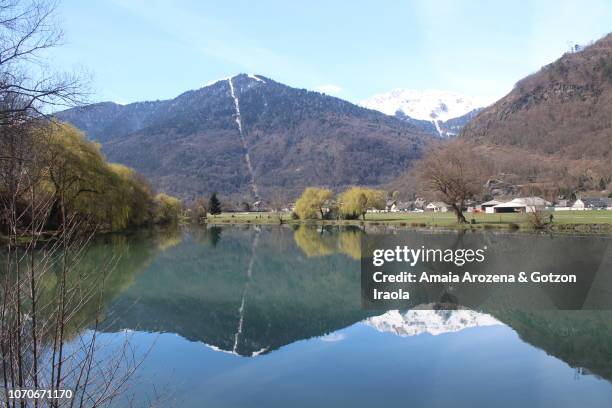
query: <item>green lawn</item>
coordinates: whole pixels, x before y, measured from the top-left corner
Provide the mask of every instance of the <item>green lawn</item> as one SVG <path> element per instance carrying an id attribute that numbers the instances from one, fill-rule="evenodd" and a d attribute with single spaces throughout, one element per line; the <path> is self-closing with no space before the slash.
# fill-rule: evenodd
<path id="1" fill-rule="evenodd" d="M 421 227 L 428 226 L 451 227 L 457 227 L 455 216 L 451 213 L 439 213 L 426 212 L 422 213 L 367 213 L 366 218 L 366 223 L 394 224 L 392 225 L 403 224 Z M 552 213 L 554 217 L 553 225 L 564 226 L 598 224 L 612 227 L 612 211 L 561 211 Z M 513 223 L 523 228 L 529 228 L 528 215 L 515 213 L 500 214 L 464 213 L 469 223 L 474 218 L 475 224 L 469 224 L 478 227 L 510 227 Z M 279 224 L 279 214 L 267 212 L 253 213 L 225 213 L 209 218 L 210 223 L 264 224 Z M 330 220 L 322 221 L 318 220 L 313 222 L 329 224 L 360 224 L 362 220 Z M 300 220 L 292 220 L 289 213 L 281 213 L 283 222 L 290 223 L 300 223 Z"/>
<path id="2" fill-rule="evenodd" d="M 436 213 L 426 212 L 424 213 L 375 213 L 366 215 L 366 219 L 378 221 L 407 222 L 424 222 L 428 224 L 444 225 L 457 223 L 454 214 L 450 213 Z M 552 213 L 554 218 L 552 223 L 563 224 L 612 224 L 612 211 L 560 211 Z M 469 223 L 473 218 L 477 223 L 492 224 L 507 224 L 511 223 L 522 224 L 528 224 L 528 215 L 516 213 L 493 214 L 477 213 L 464 213 Z"/>

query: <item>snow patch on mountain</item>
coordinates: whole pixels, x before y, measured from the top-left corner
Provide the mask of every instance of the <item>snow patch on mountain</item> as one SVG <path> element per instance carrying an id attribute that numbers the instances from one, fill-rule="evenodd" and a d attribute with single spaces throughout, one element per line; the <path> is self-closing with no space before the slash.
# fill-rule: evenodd
<path id="1" fill-rule="evenodd" d="M 462 116 L 475 109 L 487 106 L 489 101 L 481 97 L 472 97 L 452 92 L 433 90 L 395 89 L 389 92 L 375 95 L 359 103 L 366 108 L 377 110 L 389 115 L 395 115 L 396 111 L 400 111 L 414 119 L 433 121 L 437 120 L 446 121 L 450 119 Z"/>
<path id="2" fill-rule="evenodd" d="M 391 310 L 382 315 L 369 318 L 364 321 L 365 324 L 374 328 L 380 332 L 390 332 L 402 337 L 416 336 L 421 334 L 428 333 L 434 336 L 447 333 L 457 332 L 468 328 L 500 325 L 504 324 L 487 314 L 467 309 L 451 310 L 417 310 L 413 309 L 402 313 L 398 310 Z"/>
<path id="3" fill-rule="evenodd" d="M 247 74 L 249 78 L 253 79 L 259 82 L 266 83 L 265 81 L 254 74 Z"/>
<path id="4" fill-rule="evenodd" d="M 210 81 L 204 84 L 204 87 L 207 87 L 219 83 L 217 82 L 228 81 L 237 77 L 241 75 L 245 75 L 249 77 L 249 78 L 261 83 L 265 84 L 267 82 L 261 78 L 260 79 L 260 75 L 256 74 L 249 73 L 247 74 L 239 74 L 218 79 Z"/>

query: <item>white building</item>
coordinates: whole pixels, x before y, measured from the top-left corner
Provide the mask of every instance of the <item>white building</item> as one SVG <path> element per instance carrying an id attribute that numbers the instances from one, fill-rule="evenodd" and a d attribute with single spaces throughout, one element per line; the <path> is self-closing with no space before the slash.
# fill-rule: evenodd
<path id="1" fill-rule="evenodd" d="M 590 200 L 586 199 L 584 199 L 588 201 L 586 202 L 581 199 L 577 199 L 570 205 L 571 204 L 567 202 L 559 204 L 566 204 L 564 205 L 558 205 L 554 207 L 555 212 L 556 211 L 581 211 L 593 209 L 586 203 Z"/>
<path id="2" fill-rule="evenodd" d="M 516 198 L 508 202 L 500 204 L 493 206 L 493 213 L 506 213 L 510 212 L 527 213 L 531 213 L 545 209 L 551 205 L 551 203 L 539 197 L 524 197 L 520 198 Z"/>
<path id="3" fill-rule="evenodd" d="M 494 206 L 505 203 L 502 201 L 496 200 L 494 199 L 480 204 L 480 209 L 486 213 L 494 213 Z"/>
<path id="4" fill-rule="evenodd" d="M 585 203 L 580 199 L 578 199 L 571 205 L 570 209 L 573 210 L 578 210 L 580 211 L 585 210 Z"/>
<path id="5" fill-rule="evenodd" d="M 428 211 L 437 212 L 447 212 L 448 210 L 448 205 L 442 202 L 431 202 L 424 208 Z"/>

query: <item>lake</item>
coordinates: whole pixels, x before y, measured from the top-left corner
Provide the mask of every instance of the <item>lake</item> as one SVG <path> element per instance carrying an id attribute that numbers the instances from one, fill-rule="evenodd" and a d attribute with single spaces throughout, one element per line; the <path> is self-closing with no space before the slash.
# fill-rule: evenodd
<path id="1" fill-rule="evenodd" d="M 83 264 L 101 264 L 107 256 L 118 260 L 104 290 L 104 320 L 98 329 L 100 338 L 110 344 L 127 337 L 143 360 L 130 388 L 138 402 L 156 398 L 183 407 L 369 407 L 378 406 L 455 407 L 577 407 L 612 407 L 612 311 L 535 311 L 508 310 L 479 312 L 471 310 L 365 310 L 360 298 L 360 229 L 275 226 L 224 226 L 105 237 L 96 241 L 84 256 Z M 555 259 L 572 249 L 577 268 L 592 263 L 594 249 L 600 257 L 594 261 L 600 270 L 612 272 L 610 240 L 603 237 L 557 237 L 511 233 L 477 232 L 472 238 L 503 244 L 508 264 L 520 259 Z M 431 231 L 411 231 L 411 239 L 432 240 Z M 439 232 L 444 239 L 457 240 L 458 232 Z M 541 248 L 533 255 L 528 248 Z"/>

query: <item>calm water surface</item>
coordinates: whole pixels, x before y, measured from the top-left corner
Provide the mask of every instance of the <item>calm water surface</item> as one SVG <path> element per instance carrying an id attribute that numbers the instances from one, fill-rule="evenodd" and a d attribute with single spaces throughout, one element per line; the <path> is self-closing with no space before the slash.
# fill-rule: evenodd
<path id="1" fill-rule="evenodd" d="M 233 227 L 197 228 L 142 236 L 105 238 L 94 245 L 83 261 L 97 264 L 109 256 L 120 256 L 105 293 L 105 320 L 99 335 L 108 342 L 118 341 L 129 333 L 132 344 L 140 351 L 150 350 L 134 381 L 133 391 L 141 402 L 156 395 L 182 407 L 366 407 L 378 406 L 454 407 L 612 407 L 612 312 L 440 311 L 416 310 L 370 311 L 361 308 L 359 259 L 361 230 L 324 230 L 302 227 L 296 230 L 288 227 Z M 531 236 L 478 233 L 473 239 L 503 244 L 510 264 L 520 258 L 544 260 L 569 255 L 578 267 L 595 267 L 612 272 L 607 238 Z M 412 239 L 431 239 L 427 232 L 410 232 Z M 456 233 L 446 233 L 445 239 L 460 240 Z"/>

